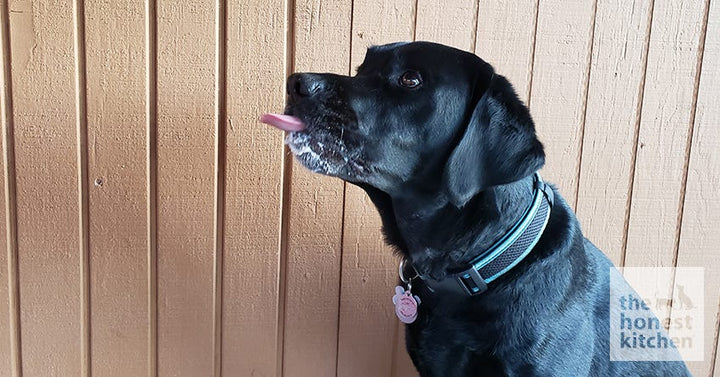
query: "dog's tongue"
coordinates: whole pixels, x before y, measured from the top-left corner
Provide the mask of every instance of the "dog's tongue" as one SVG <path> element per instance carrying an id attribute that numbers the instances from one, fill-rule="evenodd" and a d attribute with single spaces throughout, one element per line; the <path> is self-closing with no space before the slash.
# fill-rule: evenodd
<path id="1" fill-rule="evenodd" d="M 300 119 L 296 117 L 288 115 L 276 114 L 263 114 L 260 119 L 261 122 L 268 124 L 282 130 L 287 131 L 300 131 L 306 128 L 306 127 Z"/>

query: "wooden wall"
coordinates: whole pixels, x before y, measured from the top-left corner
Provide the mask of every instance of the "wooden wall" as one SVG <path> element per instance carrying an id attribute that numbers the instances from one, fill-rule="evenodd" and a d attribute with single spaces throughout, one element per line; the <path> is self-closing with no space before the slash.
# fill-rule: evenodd
<path id="1" fill-rule="evenodd" d="M 720 1 L 714 0 L 233 0 L 0 0 L 2 167 L 0 281 L 0 376 L 414 376 L 390 302 L 398 261 L 382 241 L 375 209 L 359 189 L 336 180 L 309 173 L 292 160 L 282 145 L 283 134 L 257 122 L 259 113 L 283 109 L 285 76 L 292 71 L 327 71 L 348 75 L 362 61 L 366 46 L 400 40 L 433 40 L 478 53 L 509 78 L 530 107 L 549 156 L 544 176 L 555 183 L 577 211 L 587 235 L 621 266 L 705 266 L 705 359 L 689 365 L 696 376 L 720 375 L 718 340 L 720 293 L 720 109 Z"/>

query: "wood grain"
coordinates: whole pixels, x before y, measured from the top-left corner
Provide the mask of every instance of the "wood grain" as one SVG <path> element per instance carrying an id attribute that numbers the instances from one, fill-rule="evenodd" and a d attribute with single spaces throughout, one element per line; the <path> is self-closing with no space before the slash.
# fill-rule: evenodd
<path id="1" fill-rule="evenodd" d="M 583 150 L 578 192 L 577 213 L 586 236 L 602 250 L 617 265 L 622 264 L 622 258 L 632 171 L 636 146 L 639 111 L 642 96 L 652 1 L 647 0 L 630 3 L 620 0 L 598 1 L 597 17 L 586 111 Z"/>
<path id="2" fill-rule="evenodd" d="M 13 113 L 15 134 L 19 271 L 21 303 L 22 374 L 28 376 L 66 375 L 81 376 L 81 258 L 78 142 L 79 121 L 77 112 L 75 35 L 74 8 L 62 2 L 40 1 L 13 1 L 10 5 Z"/>
<path id="3" fill-rule="evenodd" d="M 417 0 L 417 6 L 415 40 L 420 41 L 430 41 L 444 44 L 464 50 L 475 51 L 475 29 L 477 17 L 478 1 L 470 0 Z M 437 11 L 442 8 L 442 12 Z"/>
<path id="4" fill-rule="evenodd" d="M 352 35 L 351 70 L 353 75 L 356 67 L 360 65 L 364 59 L 366 50 L 370 46 L 396 42 L 412 41 L 413 37 L 415 20 L 412 16 L 415 11 L 415 0 L 409 0 L 393 1 L 389 0 L 367 0 L 354 4 L 352 22 Z"/>
<path id="5" fill-rule="evenodd" d="M 104 376 L 144 375 L 149 368 L 147 341 L 149 328 L 147 302 L 147 246 L 148 242 L 147 205 L 147 183 L 146 95 L 145 6 L 141 1 L 123 0 L 115 2 L 89 1 L 85 4 L 86 45 L 87 57 L 88 161 L 90 231 L 91 335 L 92 374 Z M 106 28 L 111 22 L 115 28 Z"/>
<path id="6" fill-rule="evenodd" d="M 283 375 L 288 377 L 303 376 L 334 376 L 336 372 L 337 354 L 342 232 L 344 197 L 343 183 L 339 180 L 312 173 L 293 161 L 291 167 L 291 178 L 289 218 L 287 226 L 287 273 L 286 278 L 283 365 Z M 341 74 L 349 74 L 351 22 L 351 3 L 339 0 L 297 0 L 294 9 L 294 50 L 293 71 L 331 72 Z"/>
<path id="7" fill-rule="evenodd" d="M 418 376 L 417 368 L 415 368 L 409 355 L 405 343 L 405 333 L 403 325 L 398 325 L 398 330 L 395 339 L 395 353 L 393 357 L 393 367 L 391 377 L 407 377 Z"/>
<path id="8" fill-rule="evenodd" d="M 592 40 L 593 10 L 594 0 L 582 0 L 570 2 L 559 0 L 548 0 L 539 2 L 534 62 L 531 85 L 530 108 L 539 136 L 545 141 L 546 165 L 542 172 L 545 179 L 557 185 L 560 192 L 572 207 L 575 207 L 574 198 L 577 185 L 577 170 L 581 151 L 580 149 L 586 85 Z"/>
<path id="9" fill-rule="evenodd" d="M 397 272 L 398 259 L 385 243 L 381 230 L 381 222 L 376 209 L 363 190 L 348 184 L 346 188 L 343 242 L 342 275 L 341 280 L 337 376 L 389 376 L 392 370 L 395 346 L 395 335 L 397 331 L 404 332 L 404 328 L 395 315 L 390 298 L 398 281 Z M 379 0 L 370 2 L 355 3 L 353 10 L 353 31 L 351 68 L 362 64 L 367 46 L 411 40 L 413 36 L 413 19 L 407 16 L 412 14 L 415 2 L 411 0 L 398 1 Z"/>
<path id="10" fill-rule="evenodd" d="M 258 2 L 245 1 L 228 3 L 228 53 L 227 74 L 226 177 L 224 250 L 222 334 L 222 374 L 229 376 L 278 376 L 278 303 L 280 248 L 280 229 L 283 151 L 283 134 L 258 122 L 259 113 L 273 111 L 281 111 L 284 101 L 286 13 L 285 1 Z M 261 24 L 265 27 L 246 27 Z"/>
<path id="11" fill-rule="evenodd" d="M 720 64 L 720 4 L 711 3 L 706 35 L 694 123 L 694 128 L 688 172 L 680 241 L 677 263 L 678 267 L 704 267 L 704 307 L 705 311 L 704 326 L 704 362 L 687 362 L 693 375 L 712 377 L 713 362 L 718 333 L 718 310 L 720 303 L 720 258 L 718 247 L 720 243 L 720 234 L 717 230 L 720 226 L 720 200 L 717 195 L 720 179 L 720 131 L 717 126 L 720 122 L 720 110 L 717 105 L 717 90 L 720 86 L 720 73 L 717 68 Z M 720 370 L 715 365 L 715 376 Z"/>
<path id="12" fill-rule="evenodd" d="M 0 208 L 0 215 L 3 220 L 0 235 L 0 271 L 4 271 L 0 276 L 0 340 L 0 375 L 18 377 L 19 373 L 18 311 L 19 307 L 17 289 L 17 251 L 15 234 L 16 216 L 15 218 L 14 163 L 12 113 L 11 98 L 10 55 L 8 15 L 9 13 L 7 1 L 3 0 L 0 4 L 0 43 L 3 54 L 0 64 L 0 129 L 2 140 L 0 151 L 2 155 L 2 165 L 0 175 L 2 179 L 2 194 L 3 202 Z"/>
<path id="13" fill-rule="evenodd" d="M 346 197 L 345 229 L 343 247 L 343 259 L 339 337 L 338 376 L 389 376 L 392 368 L 395 332 L 405 330 L 395 315 L 391 299 L 398 280 L 397 273 L 398 259 L 385 243 L 380 231 L 380 224 L 375 207 L 362 190 L 348 186 Z"/>
<path id="14" fill-rule="evenodd" d="M 536 20 L 538 0 L 499 1 L 491 0 L 479 0 L 475 49 L 475 53 L 483 59 L 492 64 L 496 72 L 508 78 L 521 99 L 528 103 L 532 70 Z"/>
<path id="15" fill-rule="evenodd" d="M 650 39 L 644 96 L 643 101 L 627 241 L 625 266 L 673 266 L 675 258 L 675 249 L 684 167 L 686 159 L 688 132 L 691 126 L 691 115 L 698 58 L 699 44 L 705 6 L 705 0 L 685 1 L 679 4 L 671 0 L 656 0 Z"/>
<path id="16" fill-rule="evenodd" d="M 212 375 L 214 368 L 214 261 L 215 242 L 216 116 L 216 4 L 205 2 L 178 2 L 171 0 L 159 0 L 158 4 L 157 109 L 157 148 L 158 222 L 157 226 L 158 332 L 158 376 L 199 376 Z"/>

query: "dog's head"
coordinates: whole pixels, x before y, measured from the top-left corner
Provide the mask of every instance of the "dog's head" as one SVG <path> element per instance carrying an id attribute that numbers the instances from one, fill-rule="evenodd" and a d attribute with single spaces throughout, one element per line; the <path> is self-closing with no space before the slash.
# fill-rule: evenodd
<path id="1" fill-rule="evenodd" d="M 284 115 L 266 118 L 267 122 L 290 131 L 286 142 L 302 164 L 313 171 L 378 189 L 392 196 L 410 190 L 444 194 L 456 206 L 462 206 L 477 193 L 491 186 L 512 182 L 532 174 L 544 164 L 543 147 L 535 136 L 534 126 L 528 111 L 505 78 L 496 74 L 490 65 L 475 55 L 449 47 L 426 42 L 413 42 L 371 47 L 354 77 L 330 74 L 296 73 L 289 77 L 287 87 L 289 99 Z"/>

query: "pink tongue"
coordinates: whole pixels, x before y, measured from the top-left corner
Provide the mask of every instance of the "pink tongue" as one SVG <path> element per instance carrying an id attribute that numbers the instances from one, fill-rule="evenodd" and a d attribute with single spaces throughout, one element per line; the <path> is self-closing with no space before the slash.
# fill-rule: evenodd
<path id="1" fill-rule="evenodd" d="M 307 128 L 299 118 L 288 115 L 274 114 L 263 114 L 260 119 L 261 122 L 268 124 L 285 131 L 300 131 Z"/>

